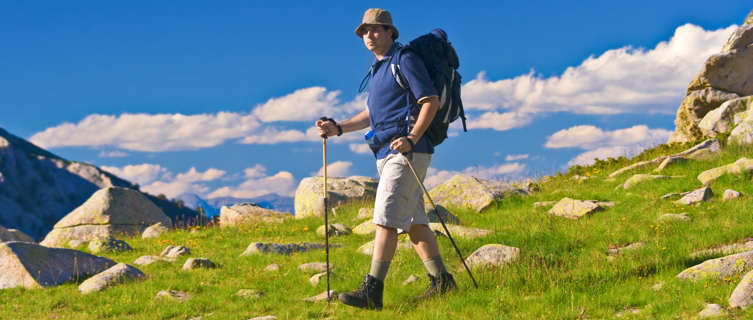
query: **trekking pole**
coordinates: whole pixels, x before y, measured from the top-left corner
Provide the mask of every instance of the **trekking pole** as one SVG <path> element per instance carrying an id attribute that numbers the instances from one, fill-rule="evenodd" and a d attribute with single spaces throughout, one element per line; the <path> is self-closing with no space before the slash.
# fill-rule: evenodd
<path id="1" fill-rule="evenodd" d="M 326 133 L 321 135 L 322 139 L 323 147 L 323 204 L 324 211 L 325 229 L 325 244 L 326 266 L 327 298 L 327 302 L 329 306 L 331 298 L 330 295 L 330 284 L 329 251 L 328 238 L 329 234 L 328 219 L 328 204 L 327 181 L 327 147 L 326 143 L 327 137 Z M 326 121 L 330 121 L 332 120 L 325 117 L 323 117 L 319 120 Z"/>
<path id="2" fill-rule="evenodd" d="M 410 169 L 424 193 L 428 199 L 431 205 L 433 211 L 440 221 L 447 235 L 460 259 L 462 263 L 469 275 L 475 287 L 478 288 L 477 283 L 465 261 L 459 249 L 453 239 L 444 221 L 444 220 L 438 212 L 434 203 L 430 196 L 416 172 L 410 160 L 405 153 L 403 155 L 406 159 Z"/>

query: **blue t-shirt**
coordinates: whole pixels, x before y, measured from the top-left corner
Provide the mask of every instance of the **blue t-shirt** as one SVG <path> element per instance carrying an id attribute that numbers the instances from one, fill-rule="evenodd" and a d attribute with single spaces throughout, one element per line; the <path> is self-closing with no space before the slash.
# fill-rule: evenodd
<path id="1" fill-rule="evenodd" d="M 369 111 L 370 125 L 377 139 L 383 144 L 376 154 L 376 159 L 381 159 L 392 153 L 397 153 L 397 151 L 389 149 L 390 142 L 396 137 L 407 134 L 409 129 L 407 122 L 414 123 L 420 109 L 417 103 L 418 99 L 437 95 L 436 90 L 421 59 L 411 51 L 402 52 L 400 56 L 400 72 L 408 83 L 409 91 L 400 87 L 392 73 L 394 63 L 392 59 L 400 45 L 396 43 L 382 59 L 376 59 L 372 65 L 368 89 L 369 93 L 367 104 Z M 433 153 L 434 149 L 425 134 L 415 145 L 413 152 L 424 153 Z"/>

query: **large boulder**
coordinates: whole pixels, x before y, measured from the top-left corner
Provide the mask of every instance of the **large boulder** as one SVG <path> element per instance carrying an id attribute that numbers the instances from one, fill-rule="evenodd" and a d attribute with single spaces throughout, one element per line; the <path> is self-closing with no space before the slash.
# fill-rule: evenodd
<path id="1" fill-rule="evenodd" d="M 700 139 L 705 136 L 698 125 L 702 118 L 710 111 L 717 108 L 726 101 L 745 96 L 753 95 L 753 45 L 753 24 L 744 24 L 735 31 L 723 47 L 721 53 L 713 55 L 707 59 L 699 74 L 693 79 L 688 88 L 687 95 L 681 104 L 675 121 L 676 129 L 669 142 L 686 142 Z"/>
<path id="2" fill-rule="evenodd" d="M 372 199 L 375 197 L 378 180 L 372 178 L 359 176 L 346 177 L 348 178 L 334 177 L 328 177 L 327 182 L 327 192 L 329 200 L 329 207 L 331 208 L 351 200 L 360 199 Z M 296 219 L 313 216 L 320 217 L 324 216 L 324 207 L 322 199 L 323 195 L 323 177 L 317 176 L 302 179 L 296 191 L 294 203 Z"/>
<path id="3" fill-rule="evenodd" d="M 727 101 L 717 108 L 710 111 L 705 115 L 698 125 L 705 136 L 714 136 L 719 133 L 723 133 L 728 132 L 744 121 L 751 121 L 750 116 L 753 112 L 753 96 L 747 96 L 742 98 L 732 99 Z"/>
<path id="4" fill-rule="evenodd" d="M 35 242 L 32 238 L 20 231 L 16 229 L 7 229 L 0 225 L 0 242 L 20 241 L 27 242 Z"/>
<path id="5" fill-rule="evenodd" d="M 753 271 L 749 271 L 751 272 L 746 273 L 733 292 L 728 300 L 730 308 L 741 308 L 746 309 L 753 304 Z"/>
<path id="6" fill-rule="evenodd" d="M 697 179 L 704 185 L 708 185 L 720 177 L 727 174 L 740 174 L 748 172 L 753 170 L 753 159 L 741 158 L 734 163 L 719 167 L 710 169 L 703 172 L 698 175 Z"/>
<path id="7" fill-rule="evenodd" d="M 78 289 L 83 294 L 87 294 L 101 291 L 109 287 L 135 280 L 145 278 L 146 276 L 143 272 L 136 268 L 124 263 L 120 263 L 88 279 L 79 285 Z"/>
<path id="8" fill-rule="evenodd" d="M 677 278 L 695 281 L 706 279 L 719 280 L 728 277 L 732 277 L 736 275 L 741 275 L 753 269 L 753 251 L 731 255 L 720 258 L 708 260 L 698 265 L 688 268 L 677 275 Z"/>
<path id="9" fill-rule="evenodd" d="M 64 247 L 72 240 L 87 242 L 99 237 L 105 237 L 118 235 L 129 236 L 140 236 L 147 227 L 159 222 L 167 226 L 172 226 L 172 221 L 161 209 L 139 192 L 132 189 L 116 187 L 108 187 L 95 192 L 89 199 L 57 223 L 41 244 L 50 247 Z"/>
<path id="10" fill-rule="evenodd" d="M 237 226 L 258 223 L 280 223 L 287 218 L 293 218 L 290 214 L 264 208 L 254 203 L 241 203 L 230 207 L 222 206 L 220 210 L 220 227 Z"/>
<path id="11" fill-rule="evenodd" d="M 479 212 L 491 205 L 494 201 L 502 199 L 511 195 L 524 195 L 529 192 L 502 181 L 485 180 L 462 174 L 458 174 L 429 191 L 431 197 L 435 204 L 450 208 L 465 208 L 472 209 Z"/>
<path id="12" fill-rule="evenodd" d="M 114 261 L 72 249 L 58 248 L 50 248 L 27 242 L 5 242 L 0 244 L 0 289 L 19 287 L 30 288 L 37 288 L 55 286 L 70 281 L 87 278 L 92 275 L 97 274 L 115 265 Z"/>

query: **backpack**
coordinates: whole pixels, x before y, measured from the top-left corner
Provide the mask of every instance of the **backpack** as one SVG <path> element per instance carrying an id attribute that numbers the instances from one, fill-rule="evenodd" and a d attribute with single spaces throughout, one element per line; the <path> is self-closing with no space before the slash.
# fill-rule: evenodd
<path id="1" fill-rule="evenodd" d="M 412 51 L 423 61 L 427 71 L 439 95 L 439 108 L 434 118 L 425 133 L 433 146 L 439 145 L 446 139 L 449 125 L 459 117 L 462 119 L 463 131 L 467 132 L 465 115 L 461 98 L 461 77 L 457 70 L 459 63 L 458 57 L 445 32 L 440 29 L 436 29 L 431 32 L 421 36 L 411 41 L 396 53 L 396 58 L 390 68 L 397 83 L 401 88 L 410 92 L 408 83 L 400 71 L 400 55 L 406 50 Z"/>

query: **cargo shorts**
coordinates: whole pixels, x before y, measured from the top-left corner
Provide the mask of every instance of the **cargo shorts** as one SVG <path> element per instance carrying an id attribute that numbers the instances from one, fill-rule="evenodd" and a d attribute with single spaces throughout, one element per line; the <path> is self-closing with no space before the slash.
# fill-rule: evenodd
<path id="1" fill-rule="evenodd" d="M 386 158 L 377 160 L 376 164 L 380 176 L 376 193 L 373 219 L 373 223 L 384 227 L 395 228 L 401 233 L 409 231 L 412 224 L 421 224 L 428 225 L 428 219 L 425 212 L 424 205 L 423 192 L 421 188 L 407 163 L 408 159 L 400 154 L 389 154 Z M 422 182 L 431 160 L 432 155 L 427 153 L 412 153 L 412 164 Z"/>

